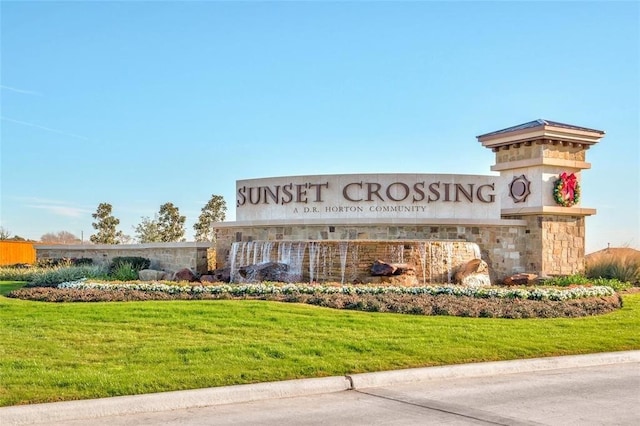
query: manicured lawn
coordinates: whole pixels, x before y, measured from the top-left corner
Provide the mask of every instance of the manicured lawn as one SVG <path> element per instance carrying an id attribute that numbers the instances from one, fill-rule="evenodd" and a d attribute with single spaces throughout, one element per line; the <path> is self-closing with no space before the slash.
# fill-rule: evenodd
<path id="1" fill-rule="evenodd" d="M 0 281 L 0 296 L 3 296 L 12 291 L 20 288 L 24 286 L 25 284 L 24 282 L 16 281 Z"/>
<path id="2" fill-rule="evenodd" d="M 0 405 L 7 405 L 102 397 L 298 378 L 326 376 L 424 366 L 621 350 L 640 349 L 640 294 L 624 295 L 624 307 L 612 314 L 574 319 L 532 319 L 520 320 L 421 316 L 341 311 L 305 305 L 255 301 L 200 301 L 73 303 L 56 304 L 0 298 Z M 14 282 L 0 282 L 0 295 L 20 285 Z"/>

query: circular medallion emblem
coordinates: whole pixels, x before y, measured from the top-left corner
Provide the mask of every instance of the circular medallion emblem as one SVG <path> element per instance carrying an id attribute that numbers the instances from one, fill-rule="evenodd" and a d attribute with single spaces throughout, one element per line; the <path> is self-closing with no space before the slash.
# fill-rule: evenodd
<path id="1" fill-rule="evenodd" d="M 524 202 L 530 194 L 530 181 L 523 175 L 515 177 L 513 179 L 509 186 L 509 194 L 516 204 L 517 203 Z"/>

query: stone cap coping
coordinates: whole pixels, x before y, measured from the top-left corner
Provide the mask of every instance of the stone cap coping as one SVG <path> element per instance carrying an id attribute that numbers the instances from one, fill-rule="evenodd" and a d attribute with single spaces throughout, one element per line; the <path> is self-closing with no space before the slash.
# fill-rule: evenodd
<path id="1" fill-rule="evenodd" d="M 358 225 L 365 226 L 388 225 L 412 225 L 419 226 L 440 225 L 463 226 L 526 226 L 526 221 L 515 219 L 413 219 L 409 218 L 387 219 L 381 219 L 346 218 L 342 219 L 289 219 L 221 222 L 214 224 L 214 228 L 257 227 L 281 226 L 316 225 L 328 226 L 345 225 Z"/>
<path id="2" fill-rule="evenodd" d="M 502 146 L 508 146 L 513 144 L 537 140 L 546 140 L 566 142 L 578 144 L 586 148 L 599 142 L 605 133 L 604 131 L 592 129 L 561 123 L 540 119 L 530 122 L 515 126 L 505 129 L 477 136 L 478 141 L 484 146 L 488 148 L 496 148 Z"/>
<path id="3" fill-rule="evenodd" d="M 501 209 L 501 215 L 512 216 L 546 215 L 576 216 L 590 216 L 596 214 L 596 209 L 590 208 L 572 207 L 550 206 L 540 206 L 538 207 L 527 207 L 523 208 Z"/>
<path id="4" fill-rule="evenodd" d="M 182 248 L 212 248 L 215 243 L 209 242 L 171 242 L 169 243 L 155 243 L 133 244 L 75 244 L 71 245 L 63 244 L 47 245 L 39 244 L 35 245 L 37 249 L 52 249 L 83 250 L 115 250 L 148 249 L 159 249 Z"/>

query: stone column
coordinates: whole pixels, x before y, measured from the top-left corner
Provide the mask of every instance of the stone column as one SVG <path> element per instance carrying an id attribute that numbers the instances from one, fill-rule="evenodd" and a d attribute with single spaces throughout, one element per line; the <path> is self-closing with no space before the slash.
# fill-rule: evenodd
<path id="1" fill-rule="evenodd" d="M 542 276 L 567 275 L 583 272 L 585 249 L 585 217 L 596 213 L 595 209 L 582 207 L 579 199 L 581 175 L 582 170 L 589 169 L 591 165 L 585 161 L 585 154 L 589 147 L 597 143 L 604 135 L 603 131 L 544 120 L 537 120 L 478 136 L 478 141 L 495 153 L 496 163 L 490 170 L 500 172 L 500 188 L 495 188 L 501 199 L 501 217 L 505 219 L 525 219 L 528 224 L 526 232 L 529 239 L 524 261 L 527 269 Z M 554 189 L 558 180 L 564 181 L 564 188 L 554 197 Z"/>

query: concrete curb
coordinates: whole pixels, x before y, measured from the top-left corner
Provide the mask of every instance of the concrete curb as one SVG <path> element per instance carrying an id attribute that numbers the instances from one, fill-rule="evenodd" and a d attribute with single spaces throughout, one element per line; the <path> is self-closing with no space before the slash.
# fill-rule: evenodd
<path id="1" fill-rule="evenodd" d="M 263 400 L 320 394 L 350 390 L 350 381 L 343 376 L 312 379 L 304 379 L 243 385 L 229 386 L 194 390 L 178 391 L 149 394 L 64 402 L 5 407 L 0 408 L 0 423 L 4 425 L 45 424 L 60 421 L 66 421 L 151 412 L 167 411 Z"/>
<path id="2" fill-rule="evenodd" d="M 44 424 L 54 422 L 97 418 L 102 417 L 212 406 L 261 400 L 313 395 L 359 389 L 405 384 L 424 381 L 458 378 L 465 378 L 569 368 L 574 368 L 614 364 L 640 362 L 640 351 L 619 352 L 492 362 L 420 368 L 311 379 L 304 379 L 244 385 L 229 386 L 195 390 L 191 390 L 87 400 L 5 407 L 0 407 L 0 424 L 7 425 Z"/>
<path id="3" fill-rule="evenodd" d="M 488 362 L 432 367 L 357 374 L 348 376 L 351 380 L 353 389 L 359 389 L 397 385 L 415 382 L 446 379 L 479 377 L 495 375 L 540 371 L 558 369 L 596 366 L 625 363 L 640 362 L 640 351 L 619 352 L 553 357 L 519 360 Z"/>

